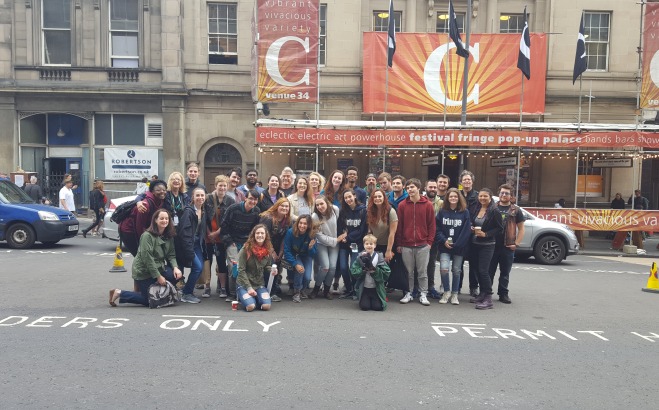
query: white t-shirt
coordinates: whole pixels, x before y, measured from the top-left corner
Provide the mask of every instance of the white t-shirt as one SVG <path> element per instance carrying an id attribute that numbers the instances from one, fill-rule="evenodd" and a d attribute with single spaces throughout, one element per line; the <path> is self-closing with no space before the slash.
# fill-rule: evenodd
<path id="1" fill-rule="evenodd" d="M 60 201 L 59 206 L 60 209 L 65 209 L 61 202 L 62 198 L 65 202 L 69 212 L 75 212 L 74 194 L 73 194 L 72 190 L 65 186 L 63 186 L 59 192 L 59 197 Z"/>

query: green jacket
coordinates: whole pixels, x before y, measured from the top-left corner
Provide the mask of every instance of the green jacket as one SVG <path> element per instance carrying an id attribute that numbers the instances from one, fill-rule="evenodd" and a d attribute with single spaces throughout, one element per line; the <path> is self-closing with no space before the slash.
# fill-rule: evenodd
<path id="1" fill-rule="evenodd" d="M 139 248 L 132 265 L 132 276 L 134 280 L 143 280 L 151 278 L 157 279 L 164 272 L 165 266 L 169 263 L 172 268 L 177 267 L 176 257 L 173 238 L 169 239 L 163 239 L 146 231 L 140 236 Z"/>
<path id="2" fill-rule="evenodd" d="M 244 247 L 239 251 L 238 258 L 238 275 L 236 280 L 237 286 L 242 286 L 245 290 L 249 290 L 251 288 L 255 290 L 261 287 L 264 287 L 264 270 L 271 267 L 273 260 L 270 254 L 259 261 L 256 257 L 252 256 L 248 259 L 245 247 Z"/>
<path id="3" fill-rule="evenodd" d="M 391 272 L 390 268 L 385 261 L 382 253 L 378 252 L 377 255 L 379 259 L 374 271 L 370 273 L 376 284 L 375 289 L 385 311 L 387 307 L 385 284 Z M 364 285 L 364 279 L 367 273 L 363 269 L 360 264 L 359 258 L 356 258 L 351 267 L 351 275 L 356 282 L 355 287 L 357 291 L 358 298 L 361 299 L 361 297 Z"/>

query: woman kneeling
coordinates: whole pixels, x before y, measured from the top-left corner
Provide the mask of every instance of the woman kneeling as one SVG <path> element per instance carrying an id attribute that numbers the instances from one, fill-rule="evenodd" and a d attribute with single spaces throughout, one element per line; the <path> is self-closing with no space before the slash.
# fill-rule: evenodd
<path id="1" fill-rule="evenodd" d="M 269 310 L 271 306 L 271 298 L 269 292 L 264 285 L 264 271 L 268 269 L 272 271 L 271 267 L 273 262 L 272 255 L 274 251 L 266 227 L 262 224 L 258 224 L 252 230 L 247 240 L 238 255 L 238 276 L 236 281 L 237 285 L 237 294 L 240 302 L 248 312 L 253 311 L 257 306 L 262 310 Z M 277 274 L 276 267 L 273 273 Z"/>

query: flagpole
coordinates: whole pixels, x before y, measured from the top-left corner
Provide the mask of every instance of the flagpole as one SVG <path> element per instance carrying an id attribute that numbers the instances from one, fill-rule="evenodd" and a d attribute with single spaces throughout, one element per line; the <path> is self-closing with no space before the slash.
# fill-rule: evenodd
<path id="1" fill-rule="evenodd" d="M 450 25 L 452 17 L 450 11 L 450 5 L 448 6 L 447 19 L 448 26 L 447 35 L 447 41 L 446 45 L 447 49 L 446 56 L 445 75 L 444 94 L 444 110 L 443 129 L 446 129 L 447 115 L 447 97 L 449 85 L 448 84 L 449 80 L 450 60 Z M 442 174 L 443 172 L 443 163 L 442 165 Z"/>
<path id="2" fill-rule="evenodd" d="M 385 77 L 385 91 L 384 112 L 384 130 L 388 129 L 387 128 L 387 121 L 388 91 L 389 70 L 388 66 L 386 64 L 385 68 L 386 72 Z"/>
<path id="3" fill-rule="evenodd" d="M 522 72 L 521 76 L 522 80 L 521 87 L 520 109 L 520 126 L 519 124 L 520 132 L 522 129 L 523 115 L 523 111 L 524 91 L 524 75 Z"/>
<path id="4" fill-rule="evenodd" d="M 579 98 L 578 117 L 578 131 L 580 134 L 581 130 L 581 123 L 582 103 L 582 75 L 580 75 L 579 77 L 580 83 L 579 94 Z"/>
<path id="5" fill-rule="evenodd" d="M 466 125 L 467 113 L 468 80 L 469 76 L 468 72 L 469 66 L 469 55 L 464 60 L 464 70 L 463 91 L 461 121 L 461 125 Z M 465 18 L 465 30 L 466 34 L 465 39 L 465 48 L 469 51 L 470 41 L 470 23 L 472 11 L 472 0 L 467 0 L 467 12 Z"/>

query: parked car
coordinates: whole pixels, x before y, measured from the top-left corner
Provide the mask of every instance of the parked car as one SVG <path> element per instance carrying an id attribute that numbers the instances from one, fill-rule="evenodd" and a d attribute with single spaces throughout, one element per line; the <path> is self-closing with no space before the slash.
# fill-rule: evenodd
<path id="1" fill-rule="evenodd" d="M 514 257 L 518 260 L 525 260 L 532 256 L 540 263 L 544 264 L 553 265 L 560 263 L 570 255 L 578 254 L 579 246 L 575 233 L 569 226 L 535 217 L 521 207 L 526 219 L 524 223 L 525 233 L 523 240 L 516 249 Z"/>
<path id="2" fill-rule="evenodd" d="M 103 236 L 111 240 L 115 241 L 119 241 L 118 225 L 110 219 L 115 209 L 120 205 L 125 202 L 135 199 L 138 195 L 125 196 L 127 197 L 116 198 L 111 200 L 108 208 L 105 213 L 104 217 L 103 230 Z"/>
<path id="3" fill-rule="evenodd" d="M 6 241 L 9 247 L 16 249 L 24 249 L 32 247 L 36 240 L 46 245 L 53 245 L 63 239 L 77 236 L 79 228 L 79 222 L 73 213 L 54 207 L 35 203 L 23 190 L 10 181 L 0 179 L 0 240 Z"/>

